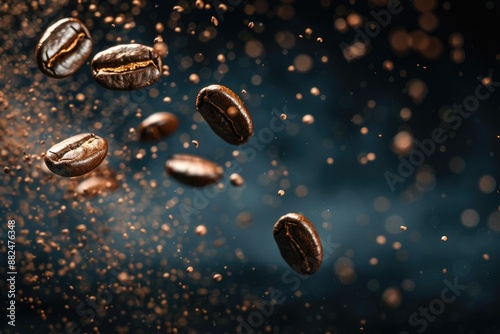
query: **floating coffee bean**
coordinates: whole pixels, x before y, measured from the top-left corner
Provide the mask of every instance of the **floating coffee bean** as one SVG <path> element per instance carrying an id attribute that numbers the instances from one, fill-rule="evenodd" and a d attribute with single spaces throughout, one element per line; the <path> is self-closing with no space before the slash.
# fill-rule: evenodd
<path id="1" fill-rule="evenodd" d="M 129 90 L 142 88 L 151 85 L 160 78 L 162 65 L 161 57 L 150 47 L 138 44 L 125 44 L 112 47 L 95 55 L 91 63 L 92 73 L 93 77 L 98 83 L 107 88 L 121 90 Z"/>
<path id="2" fill-rule="evenodd" d="M 179 123 L 178 119 L 174 114 L 167 112 L 158 112 L 151 115 L 142 121 L 139 126 L 139 132 L 141 140 L 146 141 L 154 141 L 169 136 L 175 132 L 179 128 Z"/>
<path id="3" fill-rule="evenodd" d="M 232 185 L 239 187 L 244 185 L 244 181 L 243 177 L 240 174 L 234 173 L 230 175 L 230 178 L 229 178 Z"/>
<path id="4" fill-rule="evenodd" d="M 84 180 L 76 187 L 75 192 L 80 195 L 89 198 L 95 197 L 97 195 L 106 193 L 114 190 L 118 188 L 119 184 L 115 179 L 99 176 L 93 176 Z"/>
<path id="5" fill-rule="evenodd" d="M 50 171 L 61 176 L 72 177 L 82 175 L 87 173 L 99 166 L 106 156 L 108 149 L 108 145 L 106 140 L 93 134 L 87 133 L 71 137 L 51 147 L 47 152 L 45 158 L 45 162 Z"/>
<path id="6" fill-rule="evenodd" d="M 198 93 L 196 101 L 196 108 L 207 122 L 211 128 L 220 138 L 229 143 L 235 145 L 240 145 L 245 143 L 250 139 L 253 134 L 253 124 L 251 116 L 244 104 L 236 94 L 227 87 L 219 85 L 211 85 L 204 88 Z"/>
<path id="7" fill-rule="evenodd" d="M 92 52 L 92 41 L 90 33 L 83 23 L 77 19 L 73 18 L 66 18 L 57 22 L 48 28 L 42 36 L 35 50 L 35 55 L 38 67 L 42 72 L 51 77 L 57 78 L 61 78 L 69 76 L 76 72 L 85 62 Z"/>
<path id="8" fill-rule="evenodd" d="M 215 183 L 221 179 L 223 174 L 223 169 L 220 165 L 200 157 L 186 154 L 174 154 L 166 163 L 166 167 L 167 173 L 180 182 L 193 186 L 206 186 Z"/>
<path id="9" fill-rule="evenodd" d="M 273 234 L 282 256 L 292 269 L 301 274 L 308 275 L 312 274 L 318 270 L 321 264 L 323 255 L 322 246 L 320 239 L 312 223 L 305 217 L 296 213 L 288 213 L 280 218 L 274 226 Z"/>

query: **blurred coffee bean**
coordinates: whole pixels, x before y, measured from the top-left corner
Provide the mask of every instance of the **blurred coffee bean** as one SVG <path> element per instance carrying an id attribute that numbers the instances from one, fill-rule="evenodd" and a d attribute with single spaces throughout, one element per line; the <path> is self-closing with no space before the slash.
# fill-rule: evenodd
<path id="1" fill-rule="evenodd" d="M 90 33 L 83 23 L 77 19 L 73 18 L 66 18 L 57 22 L 48 28 L 42 36 L 35 50 L 35 55 L 38 67 L 45 74 L 54 78 L 63 78 L 71 75 L 77 71 L 85 62 L 92 52 L 92 41 Z"/>
<path id="2" fill-rule="evenodd" d="M 136 44 L 125 44 L 112 47 L 95 55 L 91 63 L 92 73 L 93 77 L 98 83 L 107 88 L 119 90 L 129 90 L 142 88 L 150 85 L 156 82 L 161 76 L 162 63 L 161 58 L 152 48 L 144 45 Z"/>
<path id="3" fill-rule="evenodd" d="M 104 194 L 108 192 L 112 191 L 118 188 L 118 182 L 111 178 L 102 177 L 98 176 L 93 176 L 86 179 L 79 183 L 75 190 L 76 193 L 85 197 L 90 198 L 94 197 L 100 194 Z"/>
<path id="4" fill-rule="evenodd" d="M 90 133 L 86 133 L 71 137 L 51 147 L 47 152 L 45 158 L 45 162 L 50 171 L 61 176 L 70 177 L 82 175 L 87 173 L 99 166 L 106 156 L 108 149 L 108 145 L 105 139 Z"/>
<path id="5" fill-rule="evenodd" d="M 320 239 L 312 223 L 305 216 L 295 213 L 288 213 L 280 218 L 274 226 L 273 233 L 282 256 L 292 269 L 301 274 L 308 275 L 315 273 L 319 268 L 321 264 L 323 255 L 322 246 Z"/>
<path id="6" fill-rule="evenodd" d="M 244 185 L 244 181 L 243 177 L 240 174 L 234 173 L 230 175 L 230 181 L 232 185 L 239 187 Z"/>
<path id="7" fill-rule="evenodd" d="M 142 121 L 139 126 L 138 130 L 142 141 L 154 141 L 171 135 L 177 130 L 179 126 L 179 122 L 177 117 L 173 114 L 168 112 L 158 112 L 151 115 Z"/>
<path id="8" fill-rule="evenodd" d="M 223 169 L 220 165 L 200 157 L 186 154 L 174 154 L 166 163 L 166 169 L 168 174 L 180 182 L 193 186 L 206 186 L 217 182 L 223 177 Z"/>
<path id="9" fill-rule="evenodd" d="M 241 99 L 235 93 L 225 86 L 219 85 L 211 85 L 204 88 L 198 93 L 196 101 L 196 108 L 200 113 L 215 133 L 223 140 L 233 145 L 240 145 L 245 143 L 250 139 L 253 134 L 253 124 L 251 116 Z"/>

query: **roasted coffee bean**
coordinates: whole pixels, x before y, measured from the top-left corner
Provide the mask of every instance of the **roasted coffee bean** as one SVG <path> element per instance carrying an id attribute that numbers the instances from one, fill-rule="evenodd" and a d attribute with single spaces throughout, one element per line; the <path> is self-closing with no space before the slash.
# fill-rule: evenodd
<path id="1" fill-rule="evenodd" d="M 141 122 L 138 129 L 140 136 L 141 140 L 146 141 L 154 141 L 171 135 L 177 130 L 179 126 L 179 122 L 177 117 L 173 114 L 168 112 L 158 112 L 151 115 L 145 119 Z"/>
<path id="2" fill-rule="evenodd" d="M 160 56 L 150 47 L 138 44 L 125 44 L 112 47 L 95 55 L 91 63 L 92 73 L 93 77 L 98 83 L 107 88 L 119 90 L 129 90 L 142 88 L 150 85 L 157 81 L 160 77 L 162 72 L 162 61 Z"/>
<path id="3" fill-rule="evenodd" d="M 253 124 L 251 116 L 244 104 L 236 94 L 227 87 L 220 85 L 211 85 L 202 89 L 197 95 L 196 104 L 197 109 L 215 133 L 226 142 L 235 145 L 240 145 L 245 143 L 250 139 L 253 134 Z"/>
<path id="4" fill-rule="evenodd" d="M 78 194 L 88 198 L 92 198 L 100 194 L 105 194 L 114 190 L 118 188 L 119 184 L 115 179 L 106 177 L 98 176 L 93 176 L 84 180 L 76 187 L 75 192 Z"/>
<path id="5" fill-rule="evenodd" d="M 243 177 L 240 174 L 234 173 L 232 174 L 231 174 L 229 179 L 230 179 L 231 184 L 235 186 L 240 187 L 244 185 L 244 181 Z"/>
<path id="6" fill-rule="evenodd" d="M 82 175 L 87 173 L 99 166 L 106 156 L 108 149 L 108 144 L 106 140 L 93 134 L 87 133 L 71 137 L 51 147 L 47 152 L 45 158 L 45 162 L 50 171 L 61 176 L 72 177 Z"/>
<path id="7" fill-rule="evenodd" d="M 273 233 L 282 256 L 292 269 L 301 274 L 308 275 L 315 273 L 319 268 L 321 264 L 323 255 L 322 246 L 320 239 L 312 223 L 305 217 L 296 213 L 288 213 L 280 218 L 274 226 Z"/>
<path id="8" fill-rule="evenodd" d="M 186 154 L 174 154 L 166 163 L 166 169 L 167 173 L 180 182 L 193 186 L 206 186 L 218 182 L 222 177 L 223 173 L 223 169 L 220 165 L 200 157 Z"/>
<path id="9" fill-rule="evenodd" d="M 83 23 L 77 19 L 73 18 L 66 18 L 57 22 L 48 28 L 42 36 L 35 50 L 35 55 L 38 67 L 42 72 L 51 77 L 58 78 L 63 78 L 71 75 L 77 71 L 85 62 L 92 52 L 92 41 L 90 33 Z"/>

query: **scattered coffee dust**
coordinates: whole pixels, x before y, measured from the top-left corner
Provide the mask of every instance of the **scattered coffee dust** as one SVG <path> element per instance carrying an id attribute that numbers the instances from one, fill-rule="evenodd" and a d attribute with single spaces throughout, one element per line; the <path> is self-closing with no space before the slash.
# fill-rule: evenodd
<path id="1" fill-rule="evenodd" d="M 200 0 L 158 4 L 146 1 L 12 1 L 0 5 L 2 43 L 0 47 L 0 159 L 3 172 L 0 178 L 0 203 L 3 216 L 16 221 L 17 306 L 20 332 L 145 333 L 205 333 L 209 327 L 214 332 L 293 332 L 295 324 L 320 327 L 325 333 L 338 333 L 343 312 L 352 312 L 357 327 L 369 328 L 371 322 L 355 312 L 357 305 L 338 291 L 349 285 L 363 296 L 370 294 L 387 308 L 400 310 L 405 293 L 421 283 L 406 278 L 397 286 L 381 286 L 381 280 L 361 281 L 360 263 L 364 262 L 376 269 L 388 264 L 385 256 L 362 258 L 350 239 L 337 240 L 337 228 L 355 225 L 356 237 L 404 262 L 411 257 L 396 232 L 408 230 L 403 218 L 388 210 L 361 209 L 354 220 L 342 221 L 349 203 L 329 201 L 341 189 L 315 186 L 325 169 L 332 180 L 351 167 L 357 178 L 385 156 L 381 147 L 388 147 L 397 158 L 415 150 L 415 137 L 409 124 L 417 117 L 417 107 L 424 104 L 431 94 L 425 75 L 413 76 L 398 57 L 411 53 L 432 61 L 448 51 L 451 64 L 463 64 L 466 59 L 463 34 L 456 32 L 449 36 L 450 51 L 443 48 L 443 40 L 432 32 L 440 23 L 432 8 L 423 8 L 415 28 L 396 27 L 388 30 L 369 46 L 355 41 L 337 56 L 328 50 L 332 31 L 344 36 L 364 27 L 365 14 L 328 0 L 312 7 L 329 13 L 328 31 L 306 26 L 293 2 L 272 3 L 265 1 L 220 3 Z M 61 18 L 78 18 L 89 31 L 93 42 L 91 57 L 113 46 L 143 44 L 143 55 L 155 54 L 156 59 L 135 59 L 116 68 L 144 81 L 141 89 L 125 92 L 106 88 L 140 88 L 135 86 L 99 85 L 92 76 L 89 58 L 67 78 L 54 79 L 39 70 L 34 51 L 44 31 Z M 272 238 L 273 214 L 284 215 L 290 209 L 309 213 L 315 220 L 314 243 L 301 234 L 301 242 L 319 254 L 321 236 L 323 265 L 318 282 L 291 275 Z M 366 59 L 387 43 L 392 54 L 358 67 L 387 78 L 408 101 L 396 110 L 380 108 L 379 95 L 363 99 L 351 91 L 337 92 L 329 82 L 314 81 L 345 62 Z M 106 159 L 84 175 L 65 178 L 51 172 L 44 161 L 48 148 L 79 133 L 97 133 L 109 143 Z M 179 160 L 171 178 L 165 169 L 167 158 L 193 150 L 214 163 L 207 182 L 194 181 Z M 204 108 L 219 111 L 230 102 L 237 108 L 203 117 L 195 108 L 199 90 L 214 84 L 227 84 L 237 94 L 223 95 Z M 400 200 L 417 201 L 425 185 L 433 185 L 433 173 L 421 169 Z M 262 306 L 274 309 L 257 327 L 244 323 Z M 485 194 L 494 193 L 494 178 L 483 179 L 478 187 Z M 384 132 L 382 126 L 391 117 L 402 125 L 394 132 Z M 459 156 L 450 162 L 450 170 L 461 172 L 466 166 Z M 314 132 L 329 114 L 336 118 L 326 131 Z M 376 231 L 378 215 L 387 215 L 384 232 Z M 327 282 L 328 289 L 318 296 L 310 286 Z M 498 230 L 498 214 L 487 218 L 491 230 Z M 422 237 L 413 227 L 406 235 L 415 243 Z M 353 82 L 351 87 L 372 88 L 374 82 Z M 238 150 L 215 136 L 210 126 L 236 146 Z M 323 107 L 335 98 L 341 108 L 333 110 Z M 353 142 L 362 142 L 367 150 L 354 152 Z M 298 273 L 314 273 L 320 264 L 314 264 Z M 295 304 L 301 317 L 285 314 Z M 68 51 L 63 48 L 53 61 L 61 61 Z M 482 253 L 483 262 L 493 259 L 492 252 Z M 375 321 L 390 314 L 373 312 Z M 494 81 L 486 77 L 481 82 L 488 88 Z M 291 248 L 289 240 L 280 241 L 281 248 Z M 5 240 L 0 240 L 0 251 L 6 255 Z M 341 251 L 334 249 L 331 242 L 341 242 Z M 299 153 L 320 152 L 319 158 Z M 375 8 L 388 1 L 372 1 Z M 314 80 L 304 80 L 306 74 L 314 74 Z M 155 69 L 148 78 L 144 68 Z M 138 49 L 131 46 L 126 56 Z"/>

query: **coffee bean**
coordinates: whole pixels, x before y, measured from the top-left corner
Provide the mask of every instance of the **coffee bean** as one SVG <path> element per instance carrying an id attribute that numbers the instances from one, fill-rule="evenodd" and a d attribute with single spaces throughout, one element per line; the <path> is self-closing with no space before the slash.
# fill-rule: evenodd
<path id="1" fill-rule="evenodd" d="M 240 174 L 234 173 L 230 175 L 230 178 L 229 178 L 232 185 L 239 187 L 244 185 L 244 181 L 243 177 Z"/>
<path id="2" fill-rule="evenodd" d="M 35 55 L 38 67 L 42 72 L 51 77 L 58 78 L 63 78 L 71 75 L 77 71 L 85 62 L 92 52 L 92 41 L 90 33 L 83 23 L 77 19 L 73 18 L 66 18 L 57 22 L 48 28 L 42 36 L 35 50 Z"/>
<path id="3" fill-rule="evenodd" d="M 150 47 L 138 44 L 125 44 L 112 47 L 95 55 L 91 63 L 92 73 L 93 77 L 98 83 L 107 88 L 119 90 L 129 90 L 142 88 L 150 85 L 156 82 L 161 76 L 162 64 L 161 57 Z"/>
<path id="4" fill-rule="evenodd" d="M 244 104 L 236 94 L 227 87 L 220 85 L 211 85 L 202 89 L 197 95 L 196 104 L 197 109 L 215 133 L 226 142 L 235 145 L 240 145 L 245 143 L 250 139 L 253 134 L 253 124 L 251 116 Z"/>
<path id="5" fill-rule="evenodd" d="M 174 114 L 167 112 L 158 112 L 151 115 L 145 119 L 141 122 L 138 129 L 140 136 L 141 140 L 146 141 L 154 141 L 169 136 L 175 132 L 179 128 L 179 123 L 178 119 Z"/>
<path id="6" fill-rule="evenodd" d="M 45 162 L 50 171 L 61 176 L 72 177 L 82 175 L 87 173 L 99 166 L 106 156 L 108 149 L 108 145 L 106 140 L 93 134 L 87 133 L 71 137 L 51 147 L 47 152 L 45 158 Z"/>
<path id="7" fill-rule="evenodd" d="M 180 182 L 193 186 L 206 186 L 218 182 L 222 177 L 223 173 L 223 169 L 220 165 L 200 157 L 186 154 L 174 154 L 166 163 L 166 167 L 167 173 Z"/>
<path id="8" fill-rule="evenodd" d="M 301 274 L 308 275 L 315 273 L 319 268 L 321 264 L 323 255 L 322 246 L 320 239 L 312 223 L 305 217 L 296 213 L 288 213 L 280 218 L 274 226 L 273 234 L 282 256 L 292 269 Z"/>
<path id="9" fill-rule="evenodd" d="M 78 194 L 88 198 L 92 198 L 100 194 L 105 194 L 118 188 L 119 184 L 115 179 L 99 176 L 93 176 L 84 180 L 76 187 L 75 192 Z"/>

